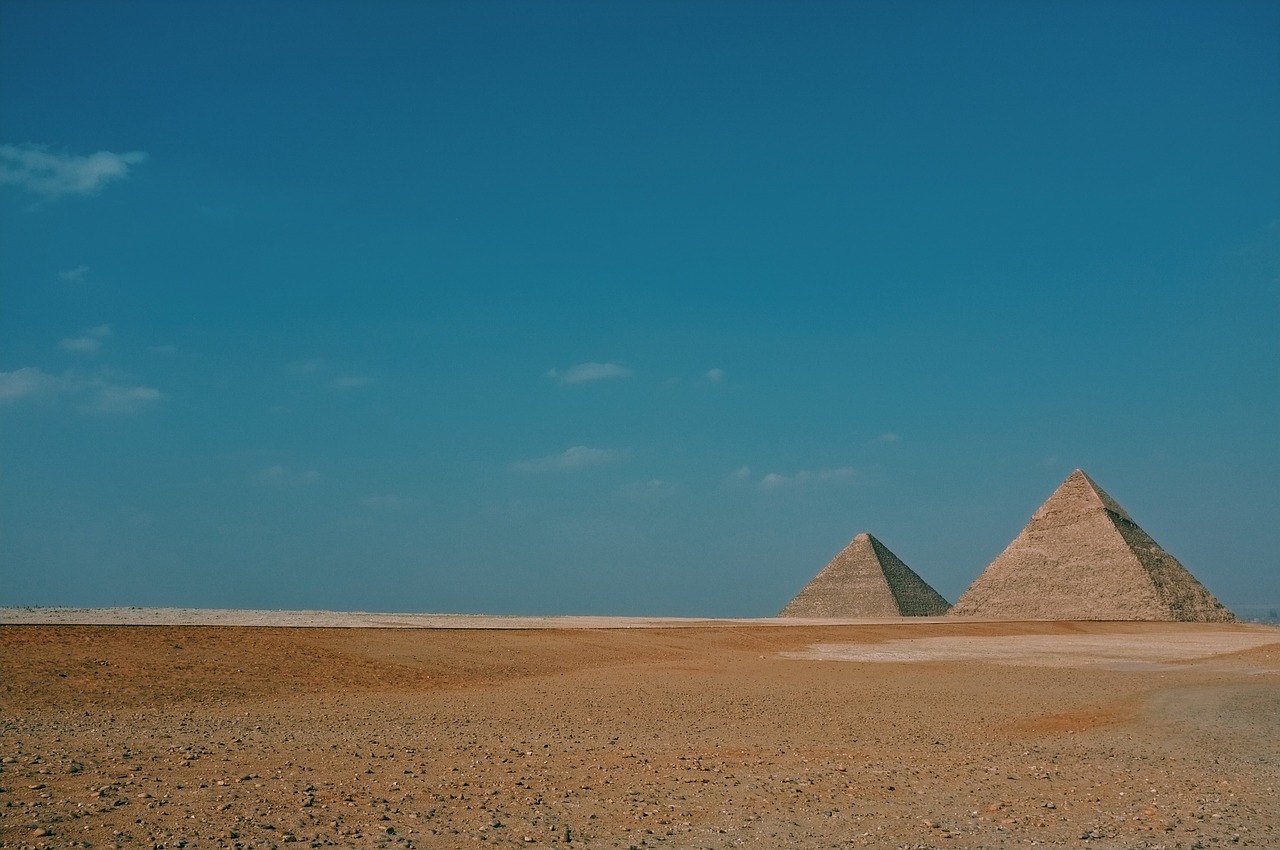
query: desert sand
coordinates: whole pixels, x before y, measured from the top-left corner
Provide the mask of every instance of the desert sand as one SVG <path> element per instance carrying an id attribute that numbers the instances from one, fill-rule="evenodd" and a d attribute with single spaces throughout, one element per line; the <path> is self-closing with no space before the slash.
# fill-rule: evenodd
<path id="1" fill-rule="evenodd" d="M 78 618 L 10 610 L 0 628 L 0 843 L 4 847 L 248 847 L 917 848 L 1163 848 L 1280 847 L 1280 629 L 1239 624 L 918 621 L 875 623 L 541 619 L 514 628 L 511 619 L 467 621 L 468 628 L 416 628 L 314 615 L 324 627 L 160 624 L 201 621 L 134 612 L 146 625 L 72 625 Z"/>

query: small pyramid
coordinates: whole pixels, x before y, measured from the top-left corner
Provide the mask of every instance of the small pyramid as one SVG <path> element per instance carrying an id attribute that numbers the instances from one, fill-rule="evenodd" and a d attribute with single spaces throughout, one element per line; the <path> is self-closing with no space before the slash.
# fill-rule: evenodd
<path id="1" fill-rule="evenodd" d="M 860 533 L 784 607 L 778 616 L 852 619 L 909 616 L 936 616 L 946 613 L 950 604 L 874 537 L 867 533 Z"/>
<path id="2" fill-rule="evenodd" d="M 1137 620 L 1230 621 L 1235 617 L 1184 567 L 1147 535 L 1119 504 L 1082 471 L 1077 468 L 1034 514 L 1027 526 L 967 589 L 950 612 L 954 615 L 1006 619 Z"/>

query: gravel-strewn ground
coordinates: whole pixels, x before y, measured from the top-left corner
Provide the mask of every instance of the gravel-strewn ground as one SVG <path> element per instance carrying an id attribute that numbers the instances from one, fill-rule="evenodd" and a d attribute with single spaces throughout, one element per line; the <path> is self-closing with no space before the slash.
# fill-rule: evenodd
<path id="1" fill-rule="evenodd" d="M 899 625 L 703 625 L 688 628 L 491 630 L 5 625 L 0 638 L 0 847 L 529 847 L 642 848 L 990 847 L 1175 848 L 1280 845 L 1280 630 L 1235 624 L 911 623 Z M 821 647 L 893 647 L 907 637 L 911 652 L 874 661 L 822 660 Z M 920 652 L 953 639 L 951 655 Z M 1026 658 L 1009 651 L 1011 639 L 1032 648 Z"/>

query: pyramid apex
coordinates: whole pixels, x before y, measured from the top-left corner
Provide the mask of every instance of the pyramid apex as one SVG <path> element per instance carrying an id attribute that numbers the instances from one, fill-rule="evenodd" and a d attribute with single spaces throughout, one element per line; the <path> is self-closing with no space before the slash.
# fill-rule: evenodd
<path id="1" fill-rule="evenodd" d="M 1097 491 L 1101 489 L 1093 479 L 1081 468 L 1077 468 L 1064 480 L 1064 484 L 1071 483 L 1082 484 L 1095 491 Z"/>
<path id="2" fill-rule="evenodd" d="M 1132 522 L 1132 518 L 1122 506 L 1080 468 L 1072 472 L 1043 504 L 1036 511 L 1032 518 L 1080 516 L 1100 508 Z"/>
<path id="3" fill-rule="evenodd" d="M 1124 508 L 1093 479 L 1081 469 L 1076 469 L 1064 484 L 1068 482 L 1083 484 L 1093 495 L 1105 510 L 1109 511 L 1131 522 L 1132 518 Z"/>

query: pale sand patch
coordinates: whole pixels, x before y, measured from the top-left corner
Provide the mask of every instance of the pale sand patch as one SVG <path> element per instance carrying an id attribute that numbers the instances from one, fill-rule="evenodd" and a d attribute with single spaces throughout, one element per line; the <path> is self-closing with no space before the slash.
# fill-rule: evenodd
<path id="1" fill-rule="evenodd" d="M 1170 670 L 1217 656 L 1273 645 L 1280 656 L 1280 633 L 1273 629 L 1238 629 L 1230 631 L 1199 631 L 1183 634 L 1165 632 L 1151 635 L 1139 634 L 948 636 L 897 639 L 875 644 L 815 644 L 803 651 L 781 653 L 784 657 L 806 660 L 897 663 L 944 662 L 982 662 L 1026 666 L 1057 667 L 1091 667 L 1110 670 Z M 1272 669 L 1219 662 L 1216 666 L 1236 672 L 1265 673 L 1280 672 Z"/>

